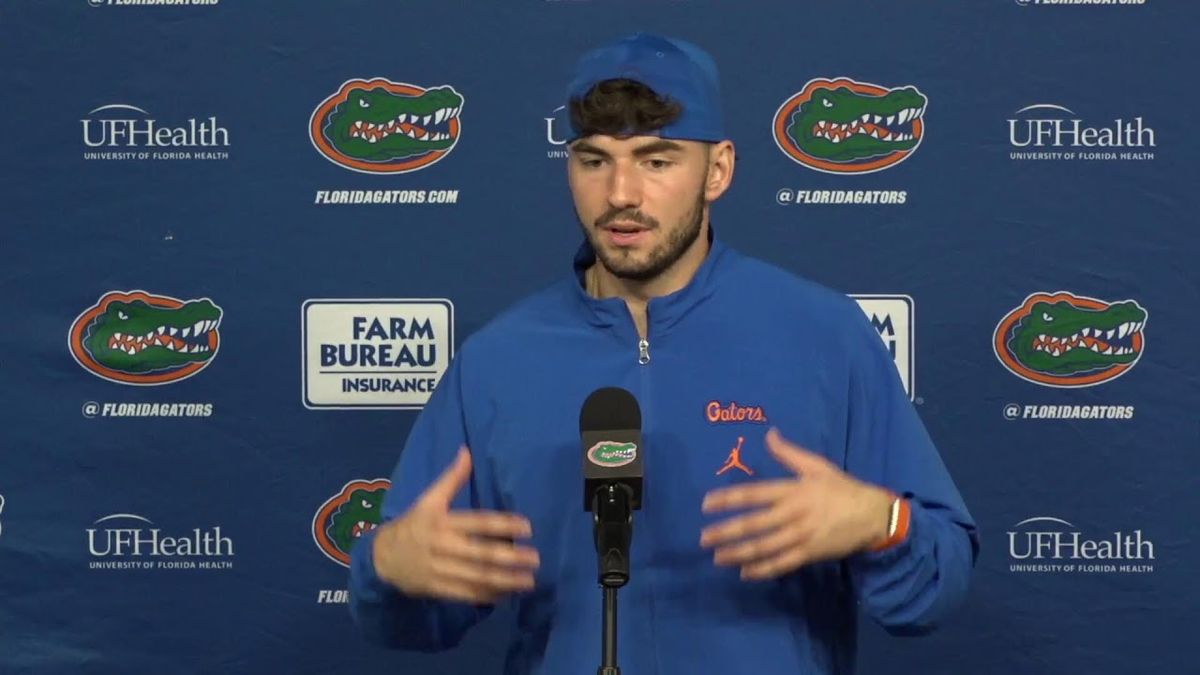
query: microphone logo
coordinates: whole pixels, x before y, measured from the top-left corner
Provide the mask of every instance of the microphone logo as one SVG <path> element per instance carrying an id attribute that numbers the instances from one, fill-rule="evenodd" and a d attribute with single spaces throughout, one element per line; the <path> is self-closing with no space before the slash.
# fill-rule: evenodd
<path id="1" fill-rule="evenodd" d="M 637 444 L 630 442 L 601 441 L 592 446 L 587 453 L 588 460 L 599 466 L 612 468 L 626 465 L 632 463 L 637 458 Z"/>

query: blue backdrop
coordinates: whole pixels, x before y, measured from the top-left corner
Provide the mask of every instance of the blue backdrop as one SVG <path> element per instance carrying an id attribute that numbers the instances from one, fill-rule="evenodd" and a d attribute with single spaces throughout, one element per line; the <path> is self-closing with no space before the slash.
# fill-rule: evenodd
<path id="1" fill-rule="evenodd" d="M 1040 0 L 775 2 L 689 1 L 264 2 L 224 0 L 157 6 L 112 0 L 25 1 L 0 6 L 0 121 L 6 132 L 0 218 L 0 389 L 0 673 L 497 672 L 512 615 L 500 610 L 451 653 L 433 656 L 378 650 L 356 636 L 345 605 L 346 552 L 371 518 L 415 415 L 462 340 L 515 300 L 565 274 L 579 235 L 564 176 L 562 96 L 572 61 L 586 48 L 642 28 L 700 43 L 720 64 L 728 128 L 739 154 L 733 188 L 713 209 L 717 235 L 744 251 L 857 297 L 893 350 L 914 401 L 982 529 L 983 549 L 967 606 L 935 636 L 900 640 L 864 626 L 859 671 L 958 675 L 1200 673 L 1184 652 L 1198 625 L 1197 536 L 1200 377 L 1192 350 L 1197 332 L 1195 63 L 1198 4 L 1171 0 L 1082 4 Z M 861 123 L 904 139 L 875 156 L 829 161 L 788 131 L 798 105 L 841 87 L 864 101 L 911 87 L 921 100 L 896 121 L 871 117 Z M 389 128 L 368 130 L 380 153 L 346 141 L 341 128 L 371 89 L 414 100 Z M 400 383 L 400 391 L 373 391 L 381 379 Z"/>

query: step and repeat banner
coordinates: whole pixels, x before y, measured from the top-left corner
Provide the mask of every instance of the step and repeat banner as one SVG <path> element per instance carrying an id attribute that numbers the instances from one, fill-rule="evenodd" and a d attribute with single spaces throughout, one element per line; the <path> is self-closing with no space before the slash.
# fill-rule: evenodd
<path id="1" fill-rule="evenodd" d="M 1199 301 L 1194 64 L 1200 6 L 1180 0 L 765 1 L 478 0 L 474 2 L 197 0 L 31 0 L 0 5 L 0 119 L 5 130 L 0 217 L 0 389 L 0 673 L 499 673 L 515 616 L 502 607 L 452 652 L 434 655 L 381 650 L 357 635 L 346 607 L 349 551 L 379 520 L 380 505 L 408 431 L 463 340 L 516 300 L 566 275 L 580 234 L 565 180 L 565 89 L 573 61 L 586 49 L 641 29 L 682 37 L 708 49 L 721 69 L 726 120 L 739 157 L 732 189 L 712 210 L 716 234 L 732 246 L 854 297 L 874 323 L 981 529 L 983 546 L 967 605 L 933 636 L 900 639 L 862 622 L 859 671 L 951 675 L 1197 673 L 1184 648 L 1197 632 L 1200 378 L 1194 354 Z"/>

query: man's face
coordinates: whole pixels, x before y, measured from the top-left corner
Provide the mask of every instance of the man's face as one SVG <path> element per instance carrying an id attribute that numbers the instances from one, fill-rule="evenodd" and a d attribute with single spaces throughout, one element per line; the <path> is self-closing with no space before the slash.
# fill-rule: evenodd
<path id="1" fill-rule="evenodd" d="M 581 226 L 602 264 L 616 277 L 644 282 L 656 277 L 676 262 L 699 237 L 706 203 L 705 186 L 709 161 L 708 145 L 699 142 L 670 140 L 649 136 L 618 138 L 594 134 L 570 145 L 568 178 Z"/>

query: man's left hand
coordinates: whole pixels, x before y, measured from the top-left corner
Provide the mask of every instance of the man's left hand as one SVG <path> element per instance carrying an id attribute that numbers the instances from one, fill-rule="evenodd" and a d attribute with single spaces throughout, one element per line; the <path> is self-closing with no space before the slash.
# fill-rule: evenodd
<path id="1" fill-rule="evenodd" d="M 893 496 L 884 489 L 860 481 L 844 472 L 824 457 L 785 440 L 773 427 L 766 435 L 766 445 L 774 458 L 797 475 L 795 479 L 769 480 L 717 489 L 707 493 L 701 506 L 704 513 L 762 507 L 712 525 L 702 530 L 700 544 L 705 548 L 716 548 L 713 561 L 720 566 L 740 566 L 742 579 L 765 579 L 780 576 L 809 563 L 840 558 L 868 549 L 887 537 L 887 518 Z"/>

